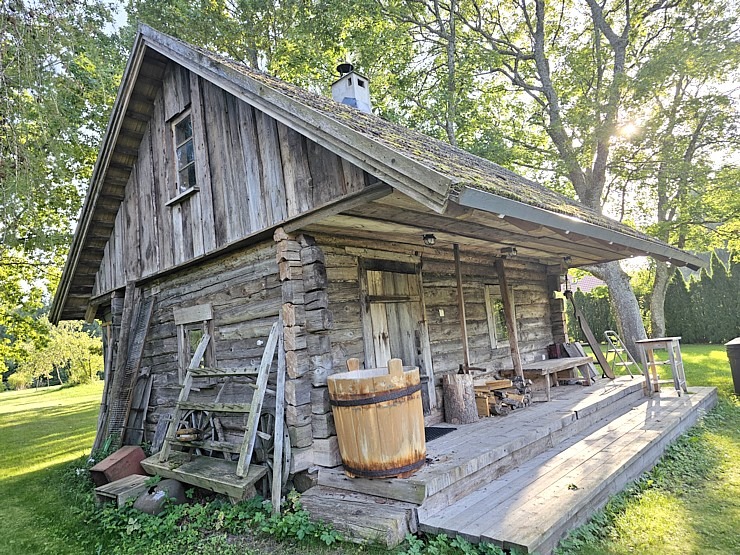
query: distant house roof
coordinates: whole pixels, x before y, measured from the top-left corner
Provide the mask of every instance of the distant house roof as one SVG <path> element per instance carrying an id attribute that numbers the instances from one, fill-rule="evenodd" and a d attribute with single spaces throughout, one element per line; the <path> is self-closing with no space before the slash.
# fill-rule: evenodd
<path id="1" fill-rule="evenodd" d="M 142 137 L 152 110 L 149 105 L 156 75 L 171 60 L 206 79 L 359 167 L 437 214 L 445 213 L 450 203 L 509 219 L 525 232 L 544 227 L 572 245 L 587 244 L 604 252 L 603 260 L 612 260 L 633 255 L 648 255 L 680 265 L 701 266 L 700 259 L 597 213 L 568 198 L 486 160 L 443 142 L 297 87 L 214 53 L 179 40 L 142 25 L 137 34 L 101 148 L 50 316 L 53 321 L 78 315 L 90 298 L 105 244 L 110 233 L 132 165 L 133 137 Z M 122 137 L 121 129 L 126 129 L 126 143 Z M 148 75 L 139 79 L 143 67 Z"/>
<path id="2" fill-rule="evenodd" d="M 579 290 L 584 293 L 590 293 L 594 288 L 607 285 L 604 281 L 592 275 L 585 275 L 580 278 L 576 278 L 571 276 L 569 278 L 569 289 L 573 291 Z"/>

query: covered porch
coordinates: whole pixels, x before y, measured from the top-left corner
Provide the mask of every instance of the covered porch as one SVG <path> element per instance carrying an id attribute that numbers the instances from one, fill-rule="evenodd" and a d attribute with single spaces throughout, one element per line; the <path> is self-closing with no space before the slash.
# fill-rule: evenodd
<path id="1" fill-rule="evenodd" d="M 614 494 L 655 464 L 665 448 L 717 402 L 715 388 L 689 387 L 689 395 L 680 396 L 668 389 L 650 399 L 644 396 L 644 379 L 625 376 L 613 380 L 599 379 L 591 386 L 563 386 L 553 389 L 551 402 L 539 403 L 505 417 L 484 418 L 474 424 L 441 427 L 455 428 L 448 434 L 427 443 L 427 464 L 409 479 L 374 480 L 345 477 L 341 467 L 319 470 L 319 485 L 303 494 L 302 504 L 314 518 L 327 521 L 357 541 L 372 540 L 391 546 L 402 542 L 406 534 L 419 531 L 461 536 L 473 542 L 487 542 L 532 553 L 550 553 L 569 530 L 583 523 Z"/>

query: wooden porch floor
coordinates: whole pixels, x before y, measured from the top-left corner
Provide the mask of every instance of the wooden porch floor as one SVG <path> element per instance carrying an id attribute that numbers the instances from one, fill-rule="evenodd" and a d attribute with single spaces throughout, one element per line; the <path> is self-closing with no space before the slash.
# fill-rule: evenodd
<path id="1" fill-rule="evenodd" d="M 357 512 L 363 501 L 395 529 L 382 538 L 385 544 L 401 541 L 406 532 L 417 530 L 460 535 L 474 542 L 486 541 L 531 552 L 548 553 L 568 530 L 586 520 L 611 495 L 652 466 L 670 442 L 696 422 L 703 409 L 708 410 L 717 401 L 715 388 L 690 388 L 691 394 L 679 398 L 672 390 L 650 399 L 643 397 L 641 377 L 621 377 L 614 381 L 600 379 L 592 387 L 572 386 L 553 388 L 553 401 L 537 404 L 504 417 L 492 417 L 462 427 L 427 444 L 428 464 L 409 479 L 372 480 L 347 478 L 339 468 L 319 470 L 319 487 L 304 494 L 304 507 L 316 517 L 331 520 L 341 530 L 342 500 L 346 499 Z M 362 525 L 357 523 L 346 533 L 362 537 Z"/>
<path id="2" fill-rule="evenodd" d="M 527 553 L 549 553 L 569 530 L 584 522 L 614 494 L 655 464 L 668 445 L 695 422 L 701 409 L 708 409 L 717 401 L 715 388 L 691 388 L 692 395 L 677 397 L 674 391 L 645 400 L 607 424 L 577 435 L 546 451 L 456 502 L 437 514 L 420 517 L 419 528 L 423 531 L 461 536 L 476 543 L 483 541 L 521 550 Z"/>

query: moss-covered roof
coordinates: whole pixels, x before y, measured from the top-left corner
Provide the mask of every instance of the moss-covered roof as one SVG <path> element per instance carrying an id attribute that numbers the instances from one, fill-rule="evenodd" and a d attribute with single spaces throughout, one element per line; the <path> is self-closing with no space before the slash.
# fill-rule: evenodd
<path id="1" fill-rule="evenodd" d="M 489 192 L 536 207 L 577 218 L 587 222 L 630 235 L 653 241 L 654 239 L 612 219 L 600 214 L 565 196 L 476 155 L 424 134 L 337 102 L 332 99 L 313 93 L 223 56 L 198 47 L 187 45 L 201 54 L 236 73 L 257 81 L 286 96 L 322 114 L 415 162 L 449 178 L 454 184 L 448 194 L 453 194 L 465 186 Z"/>

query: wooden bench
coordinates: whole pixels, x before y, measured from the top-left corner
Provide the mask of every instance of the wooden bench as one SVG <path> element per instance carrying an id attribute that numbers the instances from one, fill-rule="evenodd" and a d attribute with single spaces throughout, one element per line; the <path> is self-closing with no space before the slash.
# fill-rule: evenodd
<path id="1" fill-rule="evenodd" d="M 555 386 L 559 385 L 557 373 L 576 370 L 582 366 L 593 362 L 593 357 L 586 357 L 573 357 L 554 359 L 550 359 L 523 364 L 522 368 L 525 376 L 531 375 L 538 376 L 545 376 L 546 392 L 547 401 L 551 401 L 551 376 L 555 375 Z M 591 385 L 589 370 L 585 369 L 582 373 L 586 381 L 586 385 Z M 502 370 L 502 374 L 509 375 L 514 375 L 513 369 Z"/>

